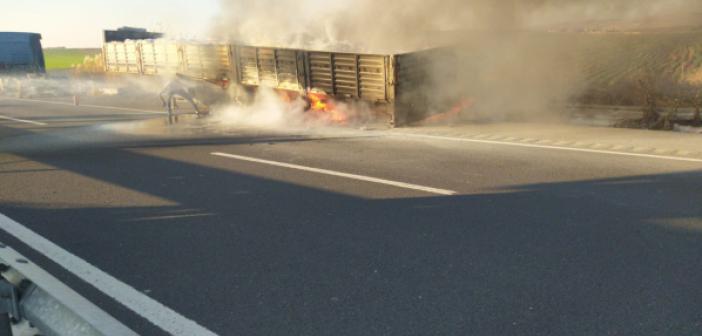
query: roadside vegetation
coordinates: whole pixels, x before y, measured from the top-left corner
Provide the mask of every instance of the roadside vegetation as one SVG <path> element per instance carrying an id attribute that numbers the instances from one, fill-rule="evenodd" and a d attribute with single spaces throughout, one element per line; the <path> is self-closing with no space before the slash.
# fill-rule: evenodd
<path id="1" fill-rule="evenodd" d="M 646 101 L 646 92 L 656 91 L 656 96 L 666 96 L 655 99 L 658 107 L 694 107 L 693 101 L 702 85 L 702 31 L 689 32 L 659 33 L 615 33 L 581 34 L 571 41 L 579 51 L 577 60 L 584 72 L 586 92 L 578 99 L 581 104 L 628 106 L 640 106 L 642 97 Z"/>
<path id="2" fill-rule="evenodd" d="M 686 32 L 622 33 L 582 33 L 575 36 L 568 42 L 577 52 L 576 64 L 582 71 L 583 91 L 576 99 L 577 103 L 583 105 L 622 106 L 641 107 L 641 118 L 621 120 L 614 125 L 618 127 L 660 130 L 673 130 L 676 125 L 702 127 L 702 31 L 688 31 Z"/>

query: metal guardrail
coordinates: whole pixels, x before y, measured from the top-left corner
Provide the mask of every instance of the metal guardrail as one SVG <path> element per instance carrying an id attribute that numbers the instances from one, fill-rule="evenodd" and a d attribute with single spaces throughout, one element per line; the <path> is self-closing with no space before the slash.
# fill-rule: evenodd
<path id="1" fill-rule="evenodd" d="M 43 336 L 134 336 L 138 334 L 108 314 L 48 273 L 8 246 L 0 243 L 0 265 L 2 265 L 0 283 L 0 336 L 11 335 L 10 321 L 16 321 L 27 320 L 40 331 Z"/>

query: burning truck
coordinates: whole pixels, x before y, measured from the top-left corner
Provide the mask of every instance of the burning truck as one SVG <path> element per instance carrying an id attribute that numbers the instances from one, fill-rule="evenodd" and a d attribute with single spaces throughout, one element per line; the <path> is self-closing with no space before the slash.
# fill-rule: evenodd
<path id="1" fill-rule="evenodd" d="M 346 117 L 335 110 L 335 102 L 363 102 L 369 106 L 376 119 L 385 120 L 393 126 L 402 126 L 452 113 L 469 106 L 458 92 L 451 98 L 443 101 L 458 103 L 445 106 L 435 106 L 431 94 L 435 79 L 450 80 L 455 74 L 448 70 L 451 66 L 436 66 L 455 63 L 457 59 L 447 47 L 400 54 L 379 54 L 321 51 L 216 43 L 201 43 L 174 41 L 163 39 L 107 41 L 102 49 L 106 73 L 148 76 L 180 74 L 203 81 L 216 82 L 223 80 L 230 80 L 244 91 L 252 94 L 260 87 L 272 88 L 288 99 L 302 96 L 308 103 L 310 113 L 326 114 L 331 121 L 344 122 Z M 448 69 L 438 74 L 437 69 Z"/>

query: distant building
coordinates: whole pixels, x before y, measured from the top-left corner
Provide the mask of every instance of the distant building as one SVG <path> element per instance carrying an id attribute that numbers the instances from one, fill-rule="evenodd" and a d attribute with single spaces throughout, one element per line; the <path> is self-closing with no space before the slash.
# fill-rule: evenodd
<path id="1" fill-rule="evenodd" d="M 145 29 L 141 28 L 127 27 L 122 27 L 116 30 L 104 30 L 104 43 L 113 42 L 123 42 L 126 40 L 136 40 L 151 39 L 155 39 L 163 37 L 163 33 L 150 32 Z"/>
<path id="2" fill-rule="evenodd" d="M 45 63 L 44 56 L 41 44 L 42 35 L 35 33 L 13 32 L 0 32 L 0 73 L 14 72 L 25 73 L 45 73 Z"/>

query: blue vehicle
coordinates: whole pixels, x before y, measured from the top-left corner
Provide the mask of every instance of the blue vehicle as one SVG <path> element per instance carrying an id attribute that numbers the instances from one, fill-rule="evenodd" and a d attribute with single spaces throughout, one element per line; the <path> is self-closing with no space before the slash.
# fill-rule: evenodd
<path id="1" fill-rule="evenodd" d="M 0 73 L 45 73 L 45 62 L 41 42 L 41 35 L 36 33 L 10 32 L 0 32 Z"/>

